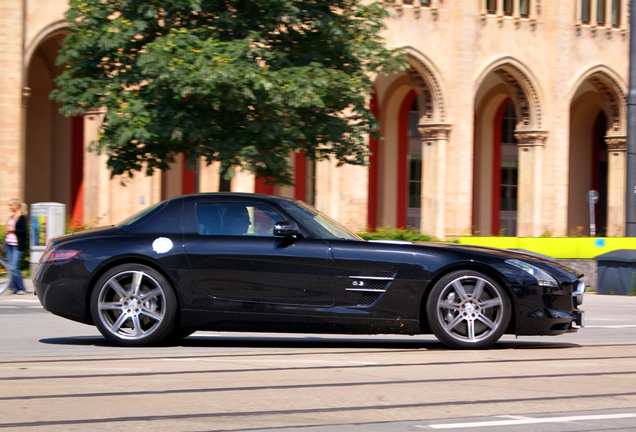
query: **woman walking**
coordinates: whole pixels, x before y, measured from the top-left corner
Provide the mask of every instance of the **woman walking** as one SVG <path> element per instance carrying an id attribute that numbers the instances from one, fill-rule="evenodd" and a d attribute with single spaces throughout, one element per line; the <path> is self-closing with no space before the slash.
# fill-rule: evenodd
<path id="1" fill-rule="evenodd" d="M 11 274 L 11 280 L 9 288 L 13 294 L 25 294 L 26 292 L 21 275 L 20 266 L 22 255 L 26 247 L 27 225 L 26 218 L 27 212 L 27 205 L 16 198 L 8 200 L 8 205 L 11 215 L 7 223 L 5 234 L 6 255 L 8 260 Z"/>

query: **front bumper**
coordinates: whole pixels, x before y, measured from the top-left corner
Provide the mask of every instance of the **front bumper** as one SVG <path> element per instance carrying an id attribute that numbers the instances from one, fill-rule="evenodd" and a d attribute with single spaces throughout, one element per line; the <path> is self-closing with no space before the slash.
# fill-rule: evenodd
<path id="1" fill-rule="evenodd" d="M 575 332 L 584 327 L 585 323 L 584 312 L 578 309 L 583 302 L 585 291 L 585 285 L 580 279 L 554 290 L 549 290 L 536 286 L 528 288 L 517 287 L 518 298 L 515 331 L 516 335 L 557 335 L 566 333 Z"/>
<path id="2" fill-rule="evenodd" d="M 581 305 L 583 303 L 585 291 L 585 284 L 582 280 L 578 280 L 574 283 L 573 287 L 573 291 L 572 294 L 574 301 L 574 305 L 577 306 Z"/>
<path id="3" fill-rule="evenodd" d="M 584 311 L 577 311 L 579 310 L 575 311 L 576 320 L 572 323 L 572 331 L 575 331 L 585 326 L 585 318 Z"/>

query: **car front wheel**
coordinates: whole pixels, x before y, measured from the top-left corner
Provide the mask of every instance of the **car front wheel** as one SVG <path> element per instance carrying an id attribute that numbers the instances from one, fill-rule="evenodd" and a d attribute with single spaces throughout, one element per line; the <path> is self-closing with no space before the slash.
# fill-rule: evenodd
<path id="1" fill-rule="evenodd" d="M 428 297 L 426 309 L 429 326 L 433 332 L 440 341 L 453 348 L 474 349 L 485 348 L 495 343 L 503 334 L 509 325 L 511 314 L 511 305 L 508 295 L 500 285 L 490 278 L 478 272 L 472 271 L 457 271 L 447 275 L 438 281 Z"/>
<path id="2" fill-rule="evenodd" d="M 167 280 L 158 272 L 147 266 L 139 264 L 128 264 L 115 267 L 104 274 L 97 283 L 91 297 L 91 311 L 93 319 L 97 327 L 104 337 L 120 346 L 145 346 L 157 344 L 169 335 L 174 329 L 177 305 L 175 294 Z"/>

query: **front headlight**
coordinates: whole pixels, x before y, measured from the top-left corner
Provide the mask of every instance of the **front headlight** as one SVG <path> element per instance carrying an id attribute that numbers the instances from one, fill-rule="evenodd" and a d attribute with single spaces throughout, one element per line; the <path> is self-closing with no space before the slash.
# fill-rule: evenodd
<path id="1" fill-rule="evenodd" d="M 508 264 L 518 268 L 526 272 L 532 276 L 536 279 L 539 286 L 548 287 L 557 287 L 558 285 L 557 281 L 550 275 L 541 269 L 526 262 L 515 259 L 511 259 L 504 261 Z"/>

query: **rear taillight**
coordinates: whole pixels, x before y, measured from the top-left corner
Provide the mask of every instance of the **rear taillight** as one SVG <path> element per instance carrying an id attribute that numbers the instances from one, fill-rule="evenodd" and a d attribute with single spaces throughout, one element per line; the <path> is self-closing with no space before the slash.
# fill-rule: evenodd
<path id="1" fill-rule="evenodd" d="M 82 250 L 63 248 L 57 248 L 51 250 L 44 255 L 40 260 L 40 264 L 52 263 L 56 263 L 63 262 L 71 260 L 77 256 Z"/>

